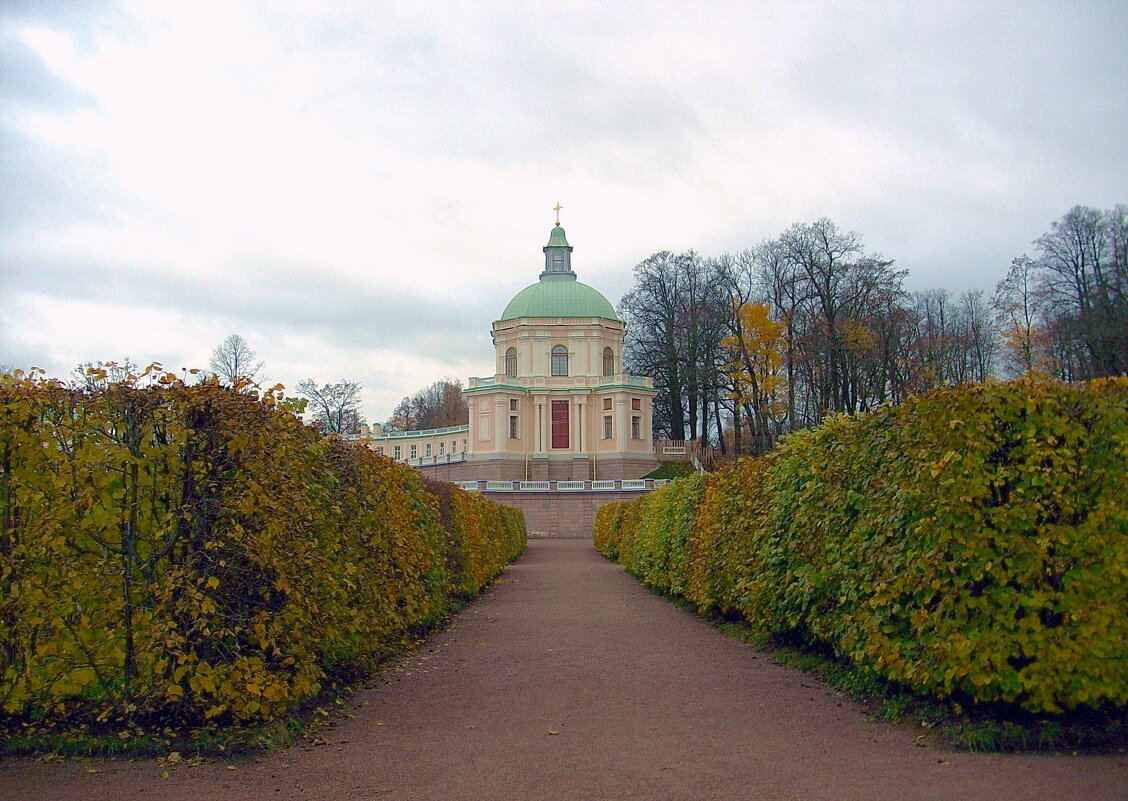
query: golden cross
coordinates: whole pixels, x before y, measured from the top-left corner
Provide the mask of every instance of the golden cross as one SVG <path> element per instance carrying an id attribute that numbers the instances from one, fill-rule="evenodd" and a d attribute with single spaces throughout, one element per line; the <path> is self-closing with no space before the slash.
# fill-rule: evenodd
<path id="1" fill-rule="evenodd" d="M 556 225 L 558 226 L 560 225 L 559 214 L 560 211 L 563 207 L 558 201 L 554 207 L 553 207 L 556 212 Z"/>

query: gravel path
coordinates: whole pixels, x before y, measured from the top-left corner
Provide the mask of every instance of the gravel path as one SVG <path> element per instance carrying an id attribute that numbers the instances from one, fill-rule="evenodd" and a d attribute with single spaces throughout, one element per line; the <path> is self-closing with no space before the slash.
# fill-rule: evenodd
<path id="1" fill-rule="evenodd" d="M 352 697 L 348 714 L 320 734 L 322 745 L 304 744 L 247 762 L 180 767 L 164 779 L 154 763 L 80 762 L 53 764 L 20 760 L 0 761 L 0 799 L 28 801 L 43 799 L 406 799 L 451 800 L 712 799 L 879 800 L 1128 799 L 1128 756 L 1007 756 L 954 753 L 927 746 L 912 729 L 879 723 L 805 675 L 783 667 L 655 597 L 615 565 L 602 559 L 587 540 L 536 540 L 498 586 L 373 687 Z"/>

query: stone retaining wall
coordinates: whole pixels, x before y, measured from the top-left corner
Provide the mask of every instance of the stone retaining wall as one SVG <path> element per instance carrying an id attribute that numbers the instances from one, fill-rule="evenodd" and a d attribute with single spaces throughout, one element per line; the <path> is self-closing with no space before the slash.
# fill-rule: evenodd
<path id="1" fill-rule="evenodd" d="M 524 512 L 529 538 L 550 538 L 591 539 L 595 514 L 601 506 L 613 501 L 633 500 L 646 491 L 566 491 L 554 490 L 545 492 L 501 492 L 487 491 L 482 493 L 497 503 L 519 508 Z"/>

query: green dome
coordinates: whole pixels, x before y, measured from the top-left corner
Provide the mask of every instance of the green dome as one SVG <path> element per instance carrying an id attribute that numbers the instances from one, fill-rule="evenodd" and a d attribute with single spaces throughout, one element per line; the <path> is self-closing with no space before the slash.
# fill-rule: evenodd
<path id="1" fill-rule="evenodd" d="M 562 317 L 597 317 L 615 321 L 619 320 L 611 303 L 594 288 L 574 280 L 546 280 L 532 285 L 519 292 L 507 305 L 498 321 L 511 320 L 524 317 L 533 318 Z"/>

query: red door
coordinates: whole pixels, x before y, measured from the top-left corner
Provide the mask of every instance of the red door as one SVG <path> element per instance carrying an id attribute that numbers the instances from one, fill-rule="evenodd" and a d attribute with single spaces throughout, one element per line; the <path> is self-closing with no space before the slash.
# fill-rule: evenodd
<path id="1" fill-rule="evenodd" d="M 566 449 L 570 447 L 569 423 L 569 400 L 551 400 L 551 448 L 556 449 Z"/>

